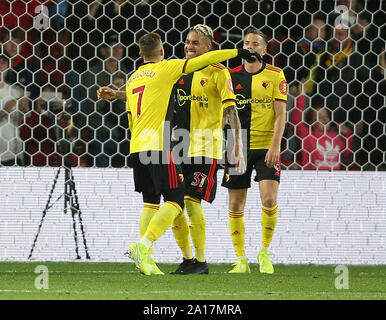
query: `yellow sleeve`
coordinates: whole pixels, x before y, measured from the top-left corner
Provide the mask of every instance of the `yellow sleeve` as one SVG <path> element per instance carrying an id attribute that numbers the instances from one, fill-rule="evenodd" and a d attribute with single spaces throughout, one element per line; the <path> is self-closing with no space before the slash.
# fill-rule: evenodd
<path id="1" fill-rule="evenodd" d="M 280 100 L 287 101 L 287 84 L 285 76 L 283 70 L 281 70 L 277 78 L 276 78 L 274 90 L 273 95 L 273 99 L 276 100 Z"/>
<path id="2" fill-rule="evenodd" d="M 163 60 L 167 62 L 164 64 L 165 70 L 164 68 L 165 74 L 165 76 L 169 76 L 176 81 L 181 77 L 183 73 L 182 73 L 184 66 L 186 62 L 186 59 L 172 59 L 168 60 Z"/>
<path id="3" fill-rule="evenodd" d="M 226 49 L 224 50 L 217 50 L 211 51 L 194 58 L 185 60 L 185 64 L 182 71 L 184 75 L 185 74 L 191 73 L 209 65 L 217 63 L 236 57 L 238 54 L 238 49 Z"/>
<path id="4" fill-rule="evenodd" d="M 130 108 L 129 101 L 129 95 L 128 86 L 126 86 L 126 109 L 128 117 L 128 122 L 130 131 L 132 131 L 133 122 L 132 117 L 132 112 Z"/>
<path id="5" fill-rule="evenodd" d="M 218 71 L 217 85 L 217 89 L 221 97 L 222 105 L 223 105 L 223 109 L 225 109 L 230 106 L 236 105 L 236 97 L 234 93 L 232 81 L 230 74 L 227 68 Z"/>
<path id="6" fill-rule="evenodd" d="M 132 118 L 131 112 L 127 112 L 128 116 L 128 122 L 130 131 L 132 132 L 133 123 Z"/>

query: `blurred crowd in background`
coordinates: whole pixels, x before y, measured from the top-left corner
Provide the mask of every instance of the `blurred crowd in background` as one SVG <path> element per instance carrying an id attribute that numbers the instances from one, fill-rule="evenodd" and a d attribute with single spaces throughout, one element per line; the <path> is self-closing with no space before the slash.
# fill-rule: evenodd
<path id="1" fill-rule="evenodd" d="M 165 44 L 165 57 L 183 58 L 184 38 L 189 28 L 198 23 L 205 23 L 215 30 L 214 39 L 215 48 L 227 48 L 242 47 L 243 32 L 251 25 L 258 28 L 268 36 L 269 44 L 265 61 L 283 69 L 288 83 L 287 123 L 282 146 L 282 163 L 284 168 L 295 169 L 348 170 L 386 170 L 386 164 L 385 49 L 385 4 L 381 1 L 340 0 L 322 1 L 206 1 L 104 0 L 94 1 L 56 0 L 8 1 L 0 0 L 0 159 L 2 166 L 57 166 L 62 164 L 64 154 L 68 154 L 73 166 L 98 167 L 126 167 L 130 135 L 124 101 L 97 101 L 96 91 L 101 85 L 123 90 L 128 76 L 141 62 L 135 41 L 146 32 L 159 32 Z M 230 68 L 241 64 L 240 60 L 234 59 L 226 63 Z"/>

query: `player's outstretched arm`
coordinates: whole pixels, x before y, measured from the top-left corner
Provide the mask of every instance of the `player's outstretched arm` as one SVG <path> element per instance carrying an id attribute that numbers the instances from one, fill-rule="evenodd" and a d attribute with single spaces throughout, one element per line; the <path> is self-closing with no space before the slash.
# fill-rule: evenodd
<path id="1" fill-rule="evenodd" d="M 100 88 L 97 91 L 97 95 L 98 99 L 109 99 L 107 100 L 118 99 L 124 101 L 126 100 L 126 92 L 124 91 L 115 90 L 105 86 Z"/>
<path id="2" fill-rule="evenodd" d="M 183 72 L 187 74 L 198 70 L 207 66 L 211 64 L 219 63 L 230 59 L 235 57 L 239 57 L 243 59 L 247 59 L 249 61 L 254 61 L 257 59 L 261 62 L 261 56 L 256 52 L 252 50 L 242 49 L 226 49 L 222 50 L 217 50 L 211 51 L 194 58 L 186 60 Z"/>

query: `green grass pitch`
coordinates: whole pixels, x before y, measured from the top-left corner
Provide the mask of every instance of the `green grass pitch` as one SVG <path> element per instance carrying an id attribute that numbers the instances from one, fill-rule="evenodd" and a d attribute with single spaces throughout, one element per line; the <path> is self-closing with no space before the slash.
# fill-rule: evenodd
<path id="1" fill-rule="evenodd" d="M 251 265 L 252 274 L 244 274 L 238 275 L 225 273 L 230 269 L 230 264 L 210 264 L 210 275 L 170 275 L 169 272 L 174 271 L 177 265 L 173 264 L 159 264 L 160 269 L 165 272 L 165 276 L 145 276 L 138 273 L 132 263 L 99 263 L 77 262 L 72 263 L 38 262 L 23 263 L 13 262 L 0 262 L 0 299 L 36 299 L 74 300 L 79 299 L 103 299 L 158 300 L 253 300 L 276 299 L 316 300 L 331 299 L 346 300 L 357 299 L 386 300 L 386 287 L 385 282 L 386 266 L 348 266 L 348 289 L 335 289 L 335 278 L 340 275 L 335 274 L 335 266 L 299 265 L 276 265 L 274 275 L 259 274 L 258 265 Z M 48 289 L 36 289 L 35 281 L 39 274 L 33 272 L 38 265 L 45 265 L 48 269 Z"/>

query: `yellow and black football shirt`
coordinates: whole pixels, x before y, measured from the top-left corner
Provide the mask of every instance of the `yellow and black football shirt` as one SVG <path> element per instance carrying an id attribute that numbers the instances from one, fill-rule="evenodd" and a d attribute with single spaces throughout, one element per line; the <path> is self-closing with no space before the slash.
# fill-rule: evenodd
<path id="1" fill-rule="evenodd" d="M 222 159 L 222 154 L 223 134 L 222 130 L 223 112 L 225 108 L 236 104 L 236 98 L 233 90 L 231 77 L 227 68 L 220 64 L 213 64 L 203 69 L 182 77 L 176 84 L 176 123 L 178 128 L 184 128 L 190 132 L 190 142 L 188 154 L 189 157 L 204 157 L 216 159 Z"/>
<path id="2" fill-rule="evenodd" d="M 246 71 L 243 65 L 230 70 L 237 101 L 237 107 L 242 129 L 248 129 L 248 139 L 247 143 L 248 149 L 269 149 L 273 138 L 275 117 L 274 104 L 274 100 L 287 101 L 287 83 L 282 69 L 263 63 L 262 69 L 255 73 L 250 73 Z"/>
<path id="3" fill-rule="evenodd" d="M 217 63 L 237 56 L 238 52 L 237 49 L 229 49 L 225 50 L 215 50 L 192 59 L 177 59 L 165 60 L 155 63 L 147 63 L 141 66 L 131 74 L 126 84 L 127 106 L 131 133 L 130 152 L 133 153 L 153 150 L 157 151 L 166 150 L 168 146 L 167 142 L 164 138 L 170 139 L 170 130 L 165 130 L 165 124 L 172 119 L 174 106 L 174 94 L 175 84 L 179 78 L 185 74 L 193 72 L 213 63 Z"/>

